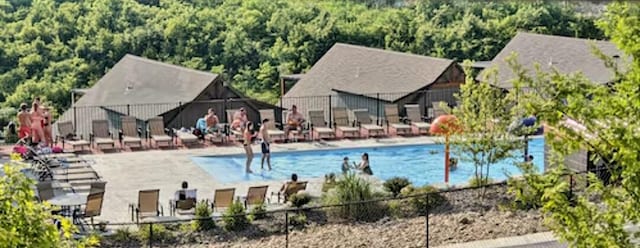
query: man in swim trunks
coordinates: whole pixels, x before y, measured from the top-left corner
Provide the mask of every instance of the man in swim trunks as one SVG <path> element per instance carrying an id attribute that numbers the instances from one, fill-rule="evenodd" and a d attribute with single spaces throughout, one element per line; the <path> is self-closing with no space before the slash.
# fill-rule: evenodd
<path id="1" fill-rule="evenodd" d="M 31 125 L 31 118 L 30 113 L 26 110 L 28 110 L 28 107 L 26 103 L 22 103 L 20 106 L 20 110 L 17 115 L 18 120 L 19 124 L 19 129 L 18 133 L 19 139 L 22 139 L 30 135 Z"/>
<path id="2" fill-rule="evenodd" d="M 291 112 L 288 113 L 287 118 L 287 122 L 284 129 L 285 135 L 285 141 L 288 141 L 289 135 L 289 131 L 294 130 L 302 131 L 302 125 L 305 121 L 304 116 L 300 113 L 297 110 L 297 106 L 293 105 L 291 109 Z"/>
<path id="3" fill-rule="evenodd" d="M 270 139 L 268 131 L 266 124 L 269 120 L 270 119 L 264 119 L 260 128 L 260 133 L 262 140 L 261 145 L 262 155 L 261 164 L 261 168 L 264 169 L 264 163 L 266 159 L 268 165 L 268 169 L 271 170 L 270 157 Z"/>
<path id="4" fill-rule="evenodd" d="M 212 108 L 210 108 L 208 109 L 208 113 L 205 117 L 207 129 L 206 131 L 211 134 L 218 133 L 219 130 L 218 127 L 219 120 L 217 116 Z"/>

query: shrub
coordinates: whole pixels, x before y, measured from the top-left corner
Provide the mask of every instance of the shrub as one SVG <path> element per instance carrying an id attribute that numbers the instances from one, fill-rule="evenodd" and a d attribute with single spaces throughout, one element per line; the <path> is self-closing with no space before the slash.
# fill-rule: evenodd
<path id="1" fill-rule="evenodd" d="M 195 229 L 199 231 L 210 230 L 214 228 L 215 227 L 215 223 L 211 217 L 212 213 L 212 211 L 209 207 L 207 203 L 204 201 L 200 201 L 196 206 L 195 211 L 195 215 L 198 219 L 194 222 L 195 224 Z"/>
<path id="2" fill-rule="evenodd" d="M 249 225 L 249 221 L 245 212 L 245 208 L 241 202 L 234 202 L 224 213 L 222 218 L 223 222 L 223 228 L 228 231 L 237 231 L 242 230 Z"/>
<path id="3" fill-rule="evenodd" d="M 112 237 L 113 240 L 117 242 L 128 242 L 134 239 L 135 238 L 133 233 L 132 233 L 128 227 L 126 227 L 122 228 L 116 229 L 114 234 Z"/>
<path id="4" fill-rule="evenodd" d="M 322 192 L 327 192 L 331 189 L 335 187 L 336 183 L 336 178 L 334 173 L 330 173 L 330 174 L 325 175 L 325 180 L 323 183 L 322 188 Z"/>
<path id="5" fill-rule="evenodd" d="M 289 217 L 289 224 L 293 226 L 302 226 L 306 225 L 307 221 L 307 218 L 305 214 L 301 212 L 299 212 Z"/>
<path id="6" fill-rule="evenodd" d="M 10 107 L 6 108 L 0 108 L 0 127 L 4 127 L 3 128 L 7 126 L 9 122 L 14 121 L 16 118 L 17 112 L 18 114 L 17 109 Z"/>
<path id="7" fill-rule="evenodd" d="M 542 207 L 542 198 L 545 190 L 554 186 L 560 183 L 558 179 L 562 177 L 551 177 L 540 175 L 532 163 L 522 163 L 517 165 L 522 173 L 522 178 L 510 178 L 507 182 L 508 186 L 508 190 L 507 192 L 514 196 L 515 199 L 512 203 L 512 208 L 525 210 L 536 209 Z M 552 171 L 551 173 L 556 173 Z"/>
<path id="8" fill-rule="evenodd" d="M 300 192 L 295 194 L 294 194 L 289 197 L 289 201 L 291 202 L 294 207 L 298 208 L 302 207 L 307 204 L 311 201 L 311 197 L 308 193 L 304 192 Z"/>
<path id="9" fill-rule="evenodd" d="M 264 203 L 256 206 L 252 209 L 249 215 L 250 220 L 257 220 L 266 218 L 266 207 Z"/>
<path id="10" fill-rule="evenodd" d="M 368 182 L 358 177 L 353 173 L 347 173 L 344 178 L 336 183 L 335 189 L 325 195 L 324 203 L 329 205 L 336 204 L 341 204 L 352 203 L 347 205 L 335 208 L 329 211 L 330 214 L 335 214 L 338 218 L 366 221 L 375 221 L 385 216 L 388 209 L 384 203 L 380 202 L 354 203 L 357 202 L 366 201 L 374 199 L 374 195 Z"/>
<path id="11" fill-rule="evenodd" d="M 391 193 L 393 197 L 394 197 L 398 196 L 401 190 L 405 187 L 409 185 L 410 185 L 410 183 L 408 179 L 403 177 L 395 177 L 385 181 L 383 185 L 386 190 Z"/>
<path id="12" fill-rule="evenodd" d="M 479 187 L 487 185 L 493 183 L 493 179 L 489 178 L 483 178 L 473 177 L 469 179 L 468 186 L 471 187 Z"/>
<path id="13" fill-rule="evenodd" d="M 445 203 L 446 199 L 439 193 L 439 190 L 432 186 L 426 186 L 416 188 L 409 186 L 405 187 L 401 192 L 401 196 L 406 196 L 419 195 L 417 196 L 408 198 L 408 201 L 413 208 L 415 212 L 422 215 L 427 213 L 427 210 L 430 210 Z M 429 194 L 428 197 L 424 194 Z"/>
<path id="14" fill-rule="evenodd" d="M 165 242 L 169 241 L 174 238 L 172 233 L 171 232 L 167 230 L 165 226 L 160 224 L 152 224 L 151 228 L 153 232 L 153 236 L 151 237 L 153 242 Z M 140 241 L 148 243 L 150 239 L 150 230 L 149 225 L 141 225 L 137 236 Z"/>

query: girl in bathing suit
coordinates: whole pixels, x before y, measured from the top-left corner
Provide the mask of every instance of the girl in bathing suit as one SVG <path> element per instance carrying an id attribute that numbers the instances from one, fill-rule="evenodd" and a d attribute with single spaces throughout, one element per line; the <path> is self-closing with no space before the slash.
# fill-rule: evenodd
<path id="1" fill-rule="evenodd" d="M 35 101 L 32 105 L 31 114 L 30 112 L 31 122 L 32 143 L 47 142 L 45 141 L 44 130 L 44 116 L 42 112 L 42 109 L 39 108 L 39 104 Z"/>
<path id="2" fill-rule="evenodd" d="M 253 126 L 252 122 L 248 121 L 245 126 L 243 134 L 243 138 L 244 140 L 243 145 L 247 156 L 246 167 L 246 173 L 252 173 L 250 166 L 254 155 L 253 152 L 251 145 L 252 141 L 252 139 L 256 137 L 258 133 L 253 134 Z"/>

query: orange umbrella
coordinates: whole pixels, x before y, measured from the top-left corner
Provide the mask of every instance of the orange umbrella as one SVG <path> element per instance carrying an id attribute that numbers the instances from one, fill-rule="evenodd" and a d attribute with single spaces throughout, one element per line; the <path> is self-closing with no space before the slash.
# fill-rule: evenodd
<path id="1" fill-rule="evenodd" d="M 449 178 L 449 169 L 450 165 L 449 158 L 450 151 L 449 144 L 449 136 L 452 134 L 461 132 L 462 130 L 458 122 L 458 119 L 453 115 L 441 115 L 435 119 L 432 123 L 430 127 L 430 133 L 440 135 L 445 135 L 445 183 L 448 184 Z"/>

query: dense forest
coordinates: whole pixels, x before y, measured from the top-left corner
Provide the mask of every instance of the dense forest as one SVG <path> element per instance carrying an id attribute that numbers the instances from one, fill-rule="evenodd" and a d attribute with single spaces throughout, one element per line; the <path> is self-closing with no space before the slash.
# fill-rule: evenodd
<path id="1" fill-rule="evenodd" d="M 452 0 L 383 1 L 241 0 L 0 0 L 0 103 L 3 108 L 0 114 L 13 115 L 9 108 L 31 100 L 34 95 L 42 96 L 56 108 L 58 112 L 70 105 L 70 89 L 75 88 L 86 88 L 94 83 L 123 56 L 128 53 L 188 67 L 222 74 L 228 82 L 251 96 L 270 101 L 278 97 L 278 75 L 304 72 L 336 42 L 341 42 L 459 60 L 490 60 L 518 30 L 560 35 L 602 39 L 604 34 L 594 26 L 594 17 L 577 12 L 571 1 L 498 1 L 494 2 Z"/>

